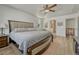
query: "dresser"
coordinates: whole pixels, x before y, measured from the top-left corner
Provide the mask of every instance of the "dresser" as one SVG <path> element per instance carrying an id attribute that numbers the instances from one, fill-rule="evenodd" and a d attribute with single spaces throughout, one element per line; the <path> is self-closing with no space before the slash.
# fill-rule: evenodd
<path id="1" fill-rule="evenodd" d="M 0 37 L 0 48 L 4 47 L 8 45 L 8 36 L 7 35 L 3 35 L 1 36 Z"/>

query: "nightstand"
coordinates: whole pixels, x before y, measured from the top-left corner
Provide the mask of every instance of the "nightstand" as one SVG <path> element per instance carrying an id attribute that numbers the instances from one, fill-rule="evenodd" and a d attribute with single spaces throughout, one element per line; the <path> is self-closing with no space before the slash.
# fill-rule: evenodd
<path id="1" fill-rule="evenodd" d="M 0 38 L 0 48 L 3 47 L 7 46 L 8 44 L 8 36 L 6 35 L 1 35 Z"/>

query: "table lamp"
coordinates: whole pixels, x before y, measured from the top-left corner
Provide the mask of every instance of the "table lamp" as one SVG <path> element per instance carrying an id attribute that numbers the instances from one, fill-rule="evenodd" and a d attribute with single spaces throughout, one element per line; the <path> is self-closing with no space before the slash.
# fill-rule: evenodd
<path id="1" fill-rule="evenodd" d="M 8 28 L 6 26 L 6 24 L 1 24 L 0 27 L 1 31 L 1 35 L 4 35 L 4 29 Z"/>

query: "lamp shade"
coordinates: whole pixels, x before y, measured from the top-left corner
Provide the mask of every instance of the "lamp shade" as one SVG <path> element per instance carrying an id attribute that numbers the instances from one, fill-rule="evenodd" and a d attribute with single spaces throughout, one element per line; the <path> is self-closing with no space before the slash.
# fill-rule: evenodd
<path id="1" fill-rule="evenodd" d="M 8 28 L 7 27 L 7 24 L 4 23 L 0 24 L 1 34 L 2 35 L 4 35 L 4 29 Z"/>
<path id="2" fill-rule="evenodd" d="M 0 28 L 8 28 L 5 26 L 7 25 L 2 23 L 0 26 Z"/>

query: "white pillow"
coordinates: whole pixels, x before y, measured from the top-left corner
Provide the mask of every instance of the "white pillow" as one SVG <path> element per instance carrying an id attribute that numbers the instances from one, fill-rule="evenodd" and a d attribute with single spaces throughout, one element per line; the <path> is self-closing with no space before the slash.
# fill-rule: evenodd
<path id="1" fill-rule="evenodd" d="M 41 28 L 43 29 L 40 28 L 35 29 L 38 31 L 45 31 L 45 29 Z"/>
<path id="2" fill-rule="evenodd" d="M 36 31 L 38 29 L 34 28 L 27 28 L 27 30 L 32 31 Z"/>
<path id="3" fill-rule="evenodd" d="M 23 32 L 27 30 L 24 28 L 15 28 L 14 31 L 17 32 Z"/>
<path id="4" fill-rule="evenodd" d="M 15 28 L 14 31 L 16 32 L 20 32 L 31 31 L 35 31 L 37 29 L 33 28 Z"/>
<path id="5" fill-rule="evenodd" d="M 15 28 L 14 31 L 16 32 L 20 32 L 31 31 L 44 31 L 45 29 L 33 28 Z"/>
<path id="6" fill-rule="evenodd" d="M 27 28 L 27 30 L 32 31 L 44 31 L 46 29 L 41 28 L 43 29 L 39 28 Z"/>

